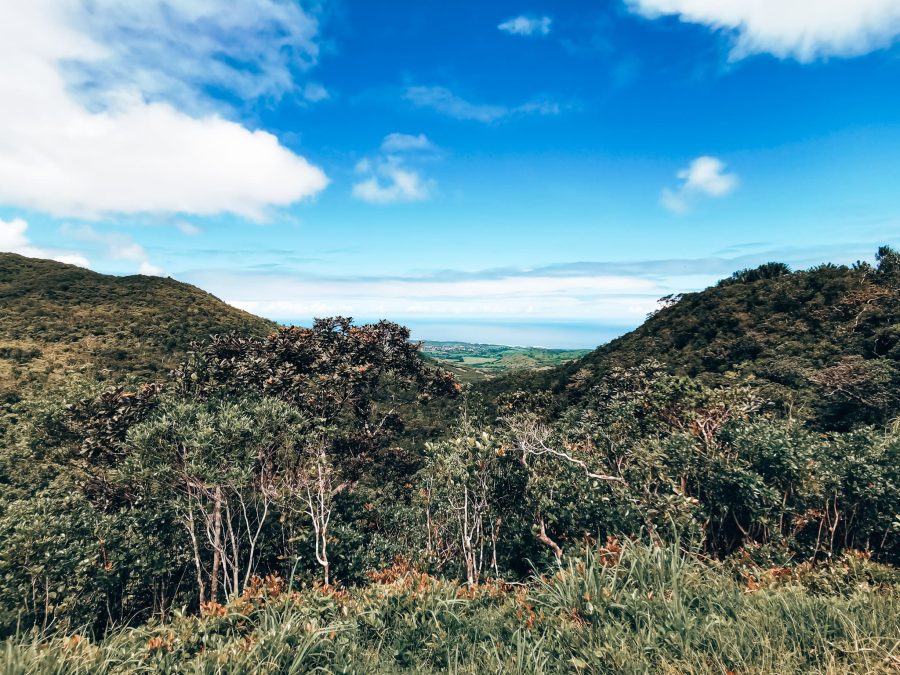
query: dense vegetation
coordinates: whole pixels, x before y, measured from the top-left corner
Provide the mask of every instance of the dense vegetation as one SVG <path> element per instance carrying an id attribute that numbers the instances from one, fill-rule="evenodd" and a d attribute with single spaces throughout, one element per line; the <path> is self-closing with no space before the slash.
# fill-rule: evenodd
<path id="1" fill-rule="evenodd" d="M 770 263 L 756 269 L 740 271 L 705 291 L 662 298 L 661 307 L 639 328 L 595 350 L 586 357 L 554 371 L 522 375 L 490 384 L 492 394 L 517 387 L 563 391 L 567 406 L 606 378 L 612 369 L 634 367 L 651 360 L 661 363 L 669 374 L 688 376 L 715 387 L 741 380 L 758 389 L 779 407 L 779 413 L 824 429 L 849 429 L 860 423 L 883 425 L 895 416 L 900 400 L 900 266 L 897 253 L 886 246 L 878 250 L 876 268 L 864 262 L 850 267 L 829 264 L 791 273 L 784 264 Z"/>
<path id="2" fill-rule="evenodd" d="M 771 383 L 799 389 L 810 382 L 804 377 L 842 361 L 861 360 L 894 365 L 900 358 L 900 329 L 897 325 L 900 277 L 896 252 L 884 247 L 879 251 L 877 268 L 864 263 L 849 267 L 826 264 L 792 274 L 784 265 L 769 264 L 753 270 L 742 270 L 705 291 L 663 298 L 662 308 L 638 329 L 597 350 L 579 365 L 598 368 L 598 375 L 611 356 L 621 365 L 634 365 L 650 357 L 666 363 L 680 373 L 692 376 L 722 374 L 731 371 L 745 371 Z"/>
<path id="3" fill-rule="evenodd" d="M 232 307 L 195 287 L 169 279 L 139 275 L 123 277 L 103 275 L 71 265 L 25 257 L 11 253 L 0 253 L 0 396 L 14 396 L 32 384 L 44 384 L 48 379 L 57 381 L 73 370 L 82 370 L 92 377 L 119 377 L 125 374 L 150 377 L 162 375 L 185 358 L 192 342 L 223 332 L 236 331 L 246 335 L 262 336 L 274 330 L 274 324 Z"/>
<path id="4" fill-rule="evenodd" d="M 528 376 L 516 375 L 465 388 L 421 358 L 406 329 L 388 322 L 359 326 L 344 318 L 320 320 L 311 328 L 283 328 L 265 337 L 230 331 L 197 344 L 170 375 L 114 388 L 78 374 L 16 403 L 0 459 L 0 631 L 8 637 L 2 657 L 10 672 L 168 670 L 192 671 L 483 672 L 895 672 L 900 660 L 900 403 L 897 396 L 900 255 L 883 247 L 876 266 L 824 267 L 793 273 L 775 263 L 741 273 L 704 292 L 674 299 L 641 328 L 570 365 Z"/>

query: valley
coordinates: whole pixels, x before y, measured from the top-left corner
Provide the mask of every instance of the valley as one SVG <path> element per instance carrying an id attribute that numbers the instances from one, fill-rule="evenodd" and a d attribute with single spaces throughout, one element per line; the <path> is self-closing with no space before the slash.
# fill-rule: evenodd
<path id="1" fill-rule="evenodd" d="M 473 382 L 482 379 L 489 379 L 511 371 L 543 369 L 553 368 L 578 359 L 586 355 L 590 350 L 549 349 L 538 347 L 523 347 L 457 342 L 423 341 L 422 354 L 455 374 L 460 381 Z"/>

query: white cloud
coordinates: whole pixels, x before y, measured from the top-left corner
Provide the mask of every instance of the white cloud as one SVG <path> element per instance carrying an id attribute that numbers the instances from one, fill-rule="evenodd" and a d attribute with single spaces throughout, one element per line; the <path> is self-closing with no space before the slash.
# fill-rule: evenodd
<path id="1" fill-rule="evenodd" d="M 329 99 L 330 95 L 326 88 L 322 84 L 310 82 L 312 83 L 307 83 L 303 89 L 303 98 L 309 102 L 314 103 Z"/>
<path id="2" fill-rule="evenodd" d="M 695 191 L 715 197 L 727 195 L 736 188 L 738 180 L 736 175 L 725 173 L 725 164 L 719 159 L 708 156 L 701 156 L 691 162 L 688 167 L 678 172 L 678 177 L 684 181 L 683 185 L 684 189 Z"/>
<path id="3" fill-rule="evenodd" d="M 688 199 L 679 191 L 673 190 L 668 188 L 664 188 L 661 195 L 661 202 L 664 207 L 670 211 L 681 214 L 686 213 L 689 209 Z"/>
<path id="4" fill-rule="evenodd" d="M 119 78 L 125 66 L 108 80 L 97 80 L 103 91 L 88 108 L 84 105 L 91 63 L 101 67 L 117 50 L 85 33 L 84 24 L 104 21 L 107 12 L 135 13 L 134 7 L 160 4 L 104 0 L 92 4 L 94 11 L 86 16 L 76 10 L 88 7 L 75 0 L 31 0 L 25 3 L 0 2 L 0 122 L 0 204 L 22 207 L 62 216 L 90 217 L 118 213 L 175 212 L 206 214 L 228 212 L 262 220 L 271 206 L 284 206 L 320 192 L 328 183 L 323 171 L 281 145 L 274 136 L 261 130 L 253 131 L 213 114 L 193 118 L 175 107 L 178 95 L 155 95 L 172 87 L 157 85 L 158 68 L 144 78 L 145 67 L 136 65 L 126 89 Z M 248 0 L 227 6 L 226 17 L 214 20 L 227 22 L 233 38 L 245 21 L 252 29 L 269 16 L 292 16 L 288 4 L 269 0 Z M 202 24 L 224 7 L 217 0 L 168 0 L 167 7 Z M 207 52 L 200 50 L 182 81 L 193 88 L 193 74 Z M 265 62 L 259 67 L 271 77 L 281 71 Z M 80 77 L 74 92 L 67 77 L 73 72 Z M 215 38 L 198 30 L 195 37 L 201 43 Z M 182 75 L 175 66 L 165 72 L 176 80 Z M 271 13 L 257 16 L 251 10 L 256 7 Z"/>
<path id="5" fill-rule="evenodd" d="M 207 92 L 211 89 L 230 92 L 243 101 L 264 97 L 276 99 L 298 87 L 298 78 L 317 62 L 317 19 L 292 0 L 55 0 L 52 6 L 65 11 L 70 23 L 102 47 L 102 57 L 68 63 L 69 74 L 80 95 L 93 102 L 104 102 L 106 95 L 119 89 L 122 82 L 132 82 L 149 101 L 168 101 L 181 110 L 208 112 L 214 104 Z M 321 85 L 307 85 L 302 94 L 324 91 Z"/>
<path id="6" fill-rule="evenodd" d="M 662 193 L 662 202 L 665 207 L 673 212 L 680 213 L 688 211 L 693 201 L 698 197 L 706 196 L 717 198 L 728 195 L 736 189 L 739 183 L 738 175 L 731 173 L 727 173 L 723 162 L 715 157 L 707 156 L 702 156 L 693 160 L 688 167 L 680 170 L 676 176 L 682 181 L 676 189 L 665 188 Z"/>
<path id="7" fill-rule="evenodd" d="M 658 308 L 657 299 L 665 295 L 699 290 L 712 285 L 736 269 L 754 267 L 768 260 L 782 260 L 798 270 L 828 260 L 848 264 L 872 254 L 866 242 L 839 245 L 774 248 L 764 244 L 746 244 L 715 254 L 691 258 L 643 259 L 561 262 L 535 268 L 451 269 L 385 276 L 329 277 L 235 269 L 232 264 L 220 269 L 191 272 L 185 279 L 244 309 L 279 320 L 307 320 L 312 317 L 339 314 L 367 319 L 386 318 L 403 321 L 414 319 L 462 319 L 521 322 L 566 321 L 637 326 L 648 313 Z"/>
<path id="8" fill-rule="evenodd" d="M 702 24 L 731 33 L 736 37 L 731 57 L 742 58 L 751 54 L 767 52 L 781 58 L 791 58 L 805 62 L 828 56 L 855 56 L 890 45 L 900 34 L 900 2 L 894 0 L 710 0 L 625 0 L 632 10 L 650 18 L 676 14 L 682 21 Z"/>
<path id="9" fill-rule="evenodd" d="M 196 236 L 203 233 L 203 229 L 193 223 L 186 221 L 177 221 L 174 226 L 184 234 L 188 236 Z"/>
<path id="10" fill-rule="evenodd" d="M 74 253 L 72 254 L 65 254 L 57 255 L 51 258 L 52 260 L 66 264 L 90 269 L 90 262 L 81 254 Z M 43 257 L 42 255 L 37 257 Z"/>
<path id="11" fill-rule="evenodd" d="M 27 237 L 28 224 L 25 220 L 17 218 L 10 221 L 0 220 L 0 251 L 16 253 L 28 257 L 49 259 L 86 268 L 90 267 L 89 261 L 80 253 L 55 249 L 48 249 L 34 246 Z"/>
<path id="12" fill-rule="evenodd" d="M 525 36 L 538 35 L 545 35 L 549 34 L 551 25 L 551 19 L 546 16 L 537 17 L 526 15 L 521 15 L 510 19 L 498 25 L 499 30 L 512 34 Z"/>
<path id="13" fill-rule="evenodd" d="M 445 319 L 449 317 L 525 319 L 531 317 L 549 320 L 595 320 L 599 315 L 611 322 L 637 323 L 656 307 L 658 297 L 672 291 L 654 281 L 631 277 L 596 275 L 570 277 L 509 275 L 500 278 L 441 281 L 411 277 L 390 279 L 308 279 L 226 272 L 191 280 L 204 286 L 233 305 L 260 315 L 284 319 L 341 314 L 353 316 L 409 318 L 414 317 Z"/>
<path id="14" fill-rule="evenodd" d="M 557 103 L 550 101 L 536 101 L 523 104 L 512 109 L 510 113 L 527 113 L 543 115 L 558 115 L 561 111 L 561 106 Z"/>
<path id="15" fill-rule="evenodd" d="M 489 104 L 473 103 L 458 96 L 445 87 L 435 86 L 413 86 L 406 89 L 405 98 L 418 106 L 430 108 L 448 116 L 464 120 L 473 120 L 488 123 L 518 114 L 529 114 L 554 115 L 560 113 L 560 105 L 547 101 L 534 101 L 513 107 Z"/>
<path id="16" fill-rule="evenodd" d="M 395 157 L 388 157 L 375 161 L 363 160 L 356 165 L 357 172 L 368 175 L 364 179 L 354 185 L 352 191 L 353 196 L 360 200 L 376 204 L 422 201 L 430 198 L 434 188 L 434 181 L 423 178 L 416 170 L 406 167 L 401 160 Z"/>
<path id="17" fill-rule="evenodd" d="M 108 258 L 113 260 L 134 262 L 138 263 L 137 267 L 138 273 L 153 276 L 161 276 L 163 273 L 162 269 L 152 264 L 149 260 L 146 250 L 139 244 L 127 236 L 116 232 L 108 233 L 100 233 L 88 225 L 78 227 L 63 226 L 62 233 L 71 238 L 84 242 L 98 244 L 104 247 Z"/>
<path id="18" fill-rule="evenodd" d="M 355 171 L 363 177 L 353 185 L 352 194 L 356 199 L 375 204 L 387 204 L 428 200 L 433 194 L 436 184 L 434 180 L 424 178 L 420 171 L 408 165 L 434 156 L 431 152 L 437 149 L 424 134 L 413 135 L 396 132 L 387 135 L 383 140 L 380 147 L 380 154 L 374 158 L 363 158 L 356 163 Z"/>
<path id="19" fill-rule="evenodd" d="M 149 276 L 163 276 L 163 270 L 160 268 L 146 261 L 142 261 L 140 265 L 138 270 L 138 274 Z"/>
<path id="20" fill-rule="evenodd" d="M 382 142 L 381 148 L 383 152 L 389 153 L 422 150 L 430 150 L 435 148 L 425 134 L 413 135 L 395 132 L 386 136 Z"/>

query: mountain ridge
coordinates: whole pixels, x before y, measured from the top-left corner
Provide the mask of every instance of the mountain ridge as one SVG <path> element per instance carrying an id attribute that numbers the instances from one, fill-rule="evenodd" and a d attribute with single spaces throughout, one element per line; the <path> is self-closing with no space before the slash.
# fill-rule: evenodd
<path id="1" fill-rule="evenodd" d="M 0 391 L 9 394 L 24 386 L 41 384 L 71 370 L 85 370 L 98 377 L 130 375 L 148 377 L 172 367 L 187 353 L 191 343 L 219 332 L 236 331 L 252 335 L 263 335 L 275 329 L 275 323 L 230 306 L 202 289 L 173 279 L 140 275 L 122 276 L 105 275 L 69 264 L 0 252 Z"/>
<path id="2" fill-rule="evenodd" d="M 742 270 L 704 290 L 663 298 L 663 306 L 637 328 L 597 348 L 580 359 L 543 372 L 510 374 L 484 385 L 489 393 L 521 389 L 551 389 L 570 403 L 618 368 L 633 368 L 657 360 L 669 373 L 701 378 L 713 384 L 742 379 L 751 380 L 777 403 L 807 417 L 817 417 L 827 426 L 886 422 L 900 403 L 900 369 L 900 254 L 888 246 L 879 247 L 875 266 L 862 261 L 851 266 L 824 264 L 805 270 L 792 271 L 783 263 L 768 263 L 754 269 Z M 812 410 L 814 398 L 830 401 L 830 410 Z"/>

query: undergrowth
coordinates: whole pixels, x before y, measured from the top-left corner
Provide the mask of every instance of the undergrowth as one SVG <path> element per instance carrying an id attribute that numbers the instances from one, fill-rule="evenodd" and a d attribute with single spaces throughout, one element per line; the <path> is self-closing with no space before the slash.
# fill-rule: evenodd
<path id="1" fill-rule="evenodd" d="M 431 673 L 646 673 L 896 673 L 900 667 L 900 573 L 854 553 L 827 565 L 762 569 L 740 560 L 713 563 L 676 547 L 612 541 L 522 585 L 492 581 L 472 587 L 420 573 L 399 559 L 390 569 L 370 574 L 369 584 L 347 589 L 316 586 L 291 591 L 278 578 L 256 579 L 246 592 L 225 605 L 206 604 L 199 615 L 178 612 L 164 620 L 112 631 L 97 641 L 81 634 L 55 635 L 25 632 L 0 644 L 0 670 L 5 673 L 309 673 Z"/>

